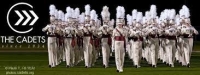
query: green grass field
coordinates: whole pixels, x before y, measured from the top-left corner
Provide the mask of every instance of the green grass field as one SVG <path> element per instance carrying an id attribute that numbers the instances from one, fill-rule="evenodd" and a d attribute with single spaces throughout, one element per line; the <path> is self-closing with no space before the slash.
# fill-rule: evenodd
<path id="1" fill-rule="evenodd" d="M 6 75 L 6 73 L 11 72 L 18 72 L 25 71 L 29 73 L 30 74 L 12 74 L 15 75 L 199 75 L 200 73 L 200 53 L 197 52 L 193 53 L 195 52 L 192 53 L 191 62 L 191 68 L 183 67 L 179 64 L 176 63 L 174 68 L 172 68 L 163 64 L 159 62 L 157 68 L 153 68 L 148 65 L 147 64 L 145 61 L 142 61 L 141 68 L 134 68 L 132 65 L 132 61 L 130 60 L 126 57 L 125 59 L 124 68 L 124 72 L 122 73 L 117 73 L 116 71 L 114 57 L 111 57 L 110 60 L 110 67 L 105 69 L 105 68 L 102 67 L 102 60 L 100 57 L 97 61 L 97 62 L 94 67 L 90 68 L 84 68 L 84 63 L 82 62 L 76 66 L 71 68 L 66 68 L 64 62 L 55 68 L 49 68 L 48 65 L 48 56 L 46 52 L 17 52 L 19 53 L 13 52 L 0 52 L 0 75 Z M 8 67 L 18 67 L 21 69 L 8 69 Z"/>

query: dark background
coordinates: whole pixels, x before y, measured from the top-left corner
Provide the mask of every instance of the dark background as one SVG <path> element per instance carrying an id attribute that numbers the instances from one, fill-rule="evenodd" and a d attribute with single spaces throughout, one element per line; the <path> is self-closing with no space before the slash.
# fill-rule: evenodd
<path id="1" fill-rule="evenodd" d="M 0 13 L 1 17 L 0 26 L 0 36 L 4 36 L 21 35 L 21 36 L 26 35 L 32 36 L 33 35 L 44 35 L 46 34 L 41 31 L 43 27 L 45 27 L 49 22 L 49 5 L 52 4 L 56 5 L 56 8 L 64 11 L 65 12 L 67 6 L 69 6 L 73 8 L 79 7 L 82 13 L 83 11 L 84 13 L 84 7 L 86 4 L 90 4 L 91 5 L 91 9 L 95 9 L 99 15 L 97 16 L 101 17 L 100 14 L 103 6 L 106 5 L 109 7 L 109 11 L 111 12 L 111 18 L 114 18 L 115 20 L 116 12 L 116 7 L 119 5 L 124 6 L 126 11 L 124 12 L 127 14 L 131 14 L 131 13 L 133 9 L 137 9 L 139 11 L 143 12 L 143 16 L 144 14 L 144 12 L 150 9 L 150 5 L 154 3 L 157 7 L 157 12 L 159 16 L 161 14 L 159 13 L 165 9 L 175 9 L 177 13 L 178 13 L 182 6 L 183 5 L 185 5 L 189 7 L 191 16 L 191 22 L 194 27 L 195 25 L 195 28 L 200 29 L 199 24 L 199 16 L 200 18 L 199 11 L 200 7 L 199 6 L 198 0 L 117 0 L 119 1 L 113 0 L 71 0 L 4 0 L 6 1 L 1 1 L 1 9 Z M 6 18 L 7 12 L 11 6 L 19 2 L 26 2 L 32 5 L 33 5 L 33 9 L 38 16 L 39 16 L 39 20 L 35 23 L 33 31 L 29 32 L 31 33 L 24 34 L 20 34 L 16 33 L 10 29 L 7 23 Z M 16 14 L 14 17 L 18 17 Z M 24 21 L 26 18 L 23 20 Z"/>

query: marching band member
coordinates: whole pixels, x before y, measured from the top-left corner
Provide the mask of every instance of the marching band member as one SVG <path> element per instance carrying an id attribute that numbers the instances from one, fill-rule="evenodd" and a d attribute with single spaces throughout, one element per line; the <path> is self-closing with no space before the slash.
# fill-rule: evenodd
<path id="1" fill-rule="evenodd" d="M 47 26 L 42 29 L 42 31 L 47 33 L 48 37 L 47 41 L 48 39 L 47 47 L 48 45 L 48 55 L 49 63 L 49 67 L 55 67 L 56 65 L 55 60 L 54 62 L 55 58 L 55 54 L 54 56 L 55 51 L 56 47 L 55 49 L 56 45 L 56 41 L 54 40 L 56 40 L 55 31 L 55 23 L 54 25 L 55 19 L 55 15 L 56 11 L 55 13 L 56 7 L 54 5 L 50 5 L 49 7 L 50 13 L 49 11 L 50 17 L 50 21 L 51 23 L 47 25 Z"/>
<path id="2" fill-rule="evenodd" d="M 185 58 L 184 58 L 188 68 L 189 66 L 190 68 L 190 59 L 193 47 L 193 36 L 198 34 L 198 31 L 193 27 L 191 25 L 189 17 L 190 17 L 189 9 L 184 5 L 183 6 L 181 10 L 180 9 L 180 14 L 181 20 L 180 21 L 182 22 L 180 22 L 182 26 L 182 30 L 180 31 L 182 31 L 183 39 L 183 49 Z"/>
<path id="3" fill-rule="evenodd" d="M 123 72 L 123 69 L 125 53 L 126 52 L 128 53 L 128 57 L 132 60 L 135 67 L 138 68 L 142 65 L 140 65 L 141 58 L 146 59 L 147 63 L 153 67 L 157 67 L 157 59 L 159 59 L 164 63 L 165 63 L 171 67 L 174 67 L 174 60 L 176 59 L 183 66 L 190 67 L 190 59 L 192 51 L 193 45 L 193 36 L 198 35 L 198 31 L 191 25 L 190 20 L 190 16 L 189 9 L 184 5 L 177 15 L 175 9 L 166 9 L 162 11 L 159 18 L 157 17 L 156 6 L 151 4 L 150 11 L 145 11 L 145 15 L 143 18 L 142 12 L 138 12 L 135 8 L 132 12 L 132 16 L 128 14 L 127 17 L 127 25 L 126 27 L 124 18 L 125 14 L 125 10 L 124 7 L 120 6 L 117 7 L 116 22 L 116 26 L 114 29 L 114 19 L 110 20 L 110 13 L 107 6 L 104 6 L 101 14 L 103 21 L 102 27 L 101 22 L 98 18 L 97 12 L 94 10 L 90 10 L 90 5 L 85 5 L 85 13 L 80 14 L 79 8 L 74 9 L 69 7 L 66 8 L 67 13 L 65 15 L 61 10 L 57 10 L 54 5 L 50 5 L 49 9 L 50 11 L 50 24 L 49 24 L 41 30 L 47 33 L 48 37 L 47 42 L 48 40 L 48 51 L 49 67 L 54 67 L 60 64 L 61 60 L 66 62 L 66 67 L 71 67 L 77 64 L 84 59 L 86 68 L 89 68 L 94 65 L 94 64 L 102 52 L 103 65 L 106 69 L 109 65 L 109 58 L 114 51 L 115 55 L 115 60 L 116 64 L 117 72 Z M 101 53 L 99 49 L 103 49 Z"/>
<path id="4" fill-rule="evenodd" d="M 97 49 L 99 45 L 99 41 L 97 33 L 97 20 L 98 22 L 97 17 L 98 17 L 95 10 L 92 10 L 90 13 L 91 18 L 90 21 L 90 26 L 91 30 L 90 31 L 92 34 L 92 39 L 91 37 L 92 41 L 92 56 L 91 63 L 93 67 L 95 65 L 93 64 L 97 61 L 96 60 L 98 57 Z"/>
<path id="5" fill-rule="evenodd" d="M 142 19 L 143 15 L 142 17 L 142 12 L 138 12 L 137 14 L 136 21 L 136 26 L 135 24 L 136 29 L 133 31 L 131 35 L 133 36 L 133 45 L 134 53 L 133 51 L 134 55 L 133 53 L 134 64 L 136 68 L 139 68 L 140 66 L 141 57 L 142 55 L 141 56 L 142 52 L 142 47 L 143 37 L 143 33 L 141 23 Z"/>
<path id="6" fill-rule="evenodd" d="M 86 68 L 90 68 L 92 65 L 92 42 L 93 44 L 92 39 L 92 34 L 90 26 L 90 17 L 91 19 L 90 14 L 90 5 L 86 5 L 85 8 L 85 19 L 86 23 L 85 21 L 85 27 L 83 29 L 84 33 L 83 42 L 84 56 L 85 62 L 85 66 Z"/>
<path id="7" fill-rule="evenodd" d="M 128 40 L 129 44 L 127 46 L 127 50 L 126 48 L 128 55 L 129 59 L 132 59 L 132 47 L 131 49 L 132 45 L 130 36 L 128 36 Z M 130 34 L 133 27 L 132 22 L 132 16 L 128 14 L 127 15 L 126 19 L 127 17 L 127 25 L 129 26 L 129 30 L 128 33 Z"/>
<path id="8" fill-rule="evenodd" d="M 126 45 L 125 41 L 128 39 L 124 39 L 127 37 L 127 34 L 124 28 L 123 27 L 124 23 L 125 25 L 124 21 L 125 11 L 124 7 L 120 6 L 117 7 L 117 12 L 116 16 L 117 16 L 116 24 L 117 28 L 116 26 L 115 29 L 113 31 L 114 42 L 113 45 L 114 43 L 115 55 L 115 59 L 117 70 L 117 72 L 123 72 L 124 59 L 125 53 L 125 43 Z"/>
<path id="9" fill-rule="evenodd" d="M 157 16 L 156 10 L 156 6 L 155 5 L 151 5 L 150 14 L 151 12 L 151 25 L 150 26 L 151 28 L 149 32 L 151 33 L 149 35 L 150 39 L 149 37 L 150 47 L 151 55 L 152 67 L 154 67 L 154 69 L 157 65 L 158 52 L 159 46 L 158 47 L 159 42 L 158 35 L 158 31 L 156 19 L 156 14 Z"/>
<path id="10" fill-rule="evenodd" d="M 64 38 L 65 49 L 66 61 L 66 67 L 70 67 L 73 66 L 72 61 L 72 53 L 71 55 L 72 51 L 72 44 L 71 46 L 72 41 L 72 37 L 74 32 L 73 33 L 71 25 L 72 23 L 72 10 L 74 10 L 69 7 L 67 7 L 66 10 L 67 13 L 65 15 L 65 19 L 67 22 L 66 26 L 64 30 L 65 35 Z"/>
<path id="11" fill-rule="evenodd" d="M 169 13 L 170 14 L 169 17 L 170 20 L 169 25 L 170 25 L 168 29 L 165 30 L 166 38 L 166 53 L 168 54 L 167 58 L 168 56 L 169 65 L 170 67 L 174 67 L 175 54 L 176 48 L 176 38 L 178 34 L 177 33 L 177 29 L 173 26 L 175 26 L 175 15 L 176 13 L 174 9 L 171 9 Z"/>
<path id="12" fill-rule="evenodd" d="M 103 21 L 103 25 L 100 27 L 98 35 L 101 36 L 102 51 L 103 64 L 104 68 L 107 68 L 109 65 L 110 49 L 109 44 L 109 39 L 111 35 L 108 30 L 109 30 L 109 26 L 110 16 L 109 8 L 106 6 L 104 6 L 102 11 L 101 14 Z"/>

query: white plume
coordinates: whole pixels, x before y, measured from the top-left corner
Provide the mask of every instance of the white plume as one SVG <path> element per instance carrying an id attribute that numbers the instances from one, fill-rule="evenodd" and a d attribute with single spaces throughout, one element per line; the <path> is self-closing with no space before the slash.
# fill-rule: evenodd
<path id="1" fill-rule="evenodd" d="M 185 5 L 183 5 L 182 8 L 184 12 L 185 17 L 188 18 L 190 17 L 190 12 L 189 8 Z"/>
<path id="2" fill-rule="evenodd" d="M 185 10 L 181 9 L 179 11 L 180 16 L 183 16 L 184 15 L 184 11 Z"/>
<path id="3" fill-rule="evenodd" d="M 54 15 L 56 7 L 54 6 L 56 5 L 51 4 L 49 7 L 49 11 L 50 9 L 49 13 L 50 15 Z"/>
<path id="4" fill-rule="evenodd" d="M 75 11 L 72 7 L 71 10 L 71 12 L 72 16 L 71 14 L 72 18 L 76 18 Z"/>
<path id="5" fill-rule="evenodd" d="M 121 15 L 121 6 L 118 6 L 116 10 L 117 10 L 116 18 L 117 17 L 118 18 L 122 18 L 120 17 Z"/>
<path id="6" fill-rule="evenodd" d="M 136 19 L 137 17 L 137 10 L 135 8 L 132 12 L 132 19 Z"/>
<path id="7" fill-rule="evenodd" d="M 180 23 L 180 17 L 178 13 L 175 18 L 176 25 L 179 25 Z"/>
<path id="8" fill-rule="evenodd" d="M 149 20 L 150 20 L 151 14 L 150 16 L 150 11 L 146 11 L 145 14 L 146 19 Z"/>
<path id="9" fill-rule="evenodd" d="M 58 12 L 58 19 L 62 19 L 62 11 L 60 9 Z"/>
<path id="10" fill-rule="evenodd" d="M 127 17 L 127 23 L 130 25 L 132 25 L 132 16 L 128 14 L 127 15 L 126 19 Z"/>
<path id="11" fill-rule="evenodd" d="M 175 19 L 176 13 L 175 9 L 171 9 L 169 13 L 169 18 L 171 19 Z"/>
<path id="12" fill-rule="evenodd" d="M 88 3 L 85 7 L 85 15 L 90 15 L 90 5 Z"/>
<path id="13" fill-rule="evenodd" d="M 54 11 L 55 18 L 58 19 L 59 17 L 58 10 L 56 8 Z"/>
<path id="14" fill-rule="evenodd" d="M 116 10 L 117 10 L 117 15 L 116 13 L 117 18 L 124 18 L 125 14 L 125 10 L 124 7 L 120 6 L 118 6 Z"/>
<path id="15" fill-rule="evenodd" d="M 163 20 L 164 12 L 162 11 L 159 18 L 161 20 Z"/>
<path id="16" fill-rule="evenodd" d="M 72 9 L 68 6 L 66 9 L 67 14 L 66 17 L 68 18 L 72 17 L 72 10 L 71 12 Z"/>
<path id="17" fill-rule="evenodd" d="M 141 23 L 143 15 L 142 16 L 142 12 L 138 12 L 137 15 L 136 21 Z"/>
<path id="18" fill-rule="evenodd" d="M 124 18 L 125 14 L 125 10 L 123 6 L 121 8 L 122 17 Z"/>
<path id="19" fill-rule="evenodd" d="M 78 18 L 80 14 L 80 12 L 79 8 L 76 8 L 75 10 L 75 14 L 76 18 Z"/>
<path id="20" fill-rule="evenodd" d="M 49 7 L 50 12 L 51 11 L 56 9 L 55 5 L 53 4 L 52 3 Z"/>
<path id="21" fill-rule="evenodd" d="M 152 18 L 156 18 L 157 13 L 156 9 L 157 11 L 156 6 L 157 5 L 151 5 L 150 9 L 151 17 Z"/>
<path id="22" fill-rule="evenodd" d="M 92 10 L 90 14 L 92 20 L 95 20 L 96 16 L 96 11 L 94 10 Z"/>
<path id="23" fill-rule="evenodd" d="M 53 10 L 48 13 L 51 15 L 55 15 L 54 12 L 55 14 L 55 10 Z"/>
<path id="24" fill-rule="evenodd" d="M 85 19 L 85 13 L 81 13 L 81 15 L 79 15 L 79 21 L 80 23 L 84 23 Z"/>
<path id="25" fill-rule="evenodd" d="M 170 12 L 169 14 L 170 10 L 169 9 L 165 9 L 163 15 L 163 19 L 169 19 L 169 18 Z"/>
<path id="26" fill-rule="evenodd" d="M 110 17 L 110 15 L 109 8 L 106 6 L 104 6 L 102 11 L 101 14 L 102 18 L 104 19 L 106 17 Z"/>

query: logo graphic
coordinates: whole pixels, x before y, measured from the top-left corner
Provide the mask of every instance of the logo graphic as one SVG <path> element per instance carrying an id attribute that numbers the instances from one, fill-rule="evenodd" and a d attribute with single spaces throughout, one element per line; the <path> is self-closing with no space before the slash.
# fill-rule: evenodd
<path id="1" fill-rule="evenodd" d="M 28 3 L 20 2 L 21 3 L 17 3 L 12 6 L 9 10 L 7 14 L 7 22 L 10 28 L 17 33 L 18 33 L 22 34 L 27 33 L 33 30 L 33 27 L 32 27 L 39 18 L 32 9 L 33 9 L 33 6 Z M 12 12 L 15 12 L 15 16 L 17 15 L 19 17 L 18 21 L 14 22 L 16 23 L 11 23 L 10 19 L 14 20 L 13 19 L 12 17 L 14 16 L 10 16 Z M 20 28 L 17 28 L 16 27 L 20 26 L 24 27 L 22 26 L 27 26 L 27 25 L 29 26 L 25 28 L 21 28 L 22 29 L 27 29 L 25 30 L 20 30 Z M 26 8 L 28 10 L 23 10 Z M 27 17 L 26 18 L 26 19 L 23 18 Z M 23 21 L 24 20 L 26 21 Z M 23 25 L 20 25 L 21 24 Z"/>

